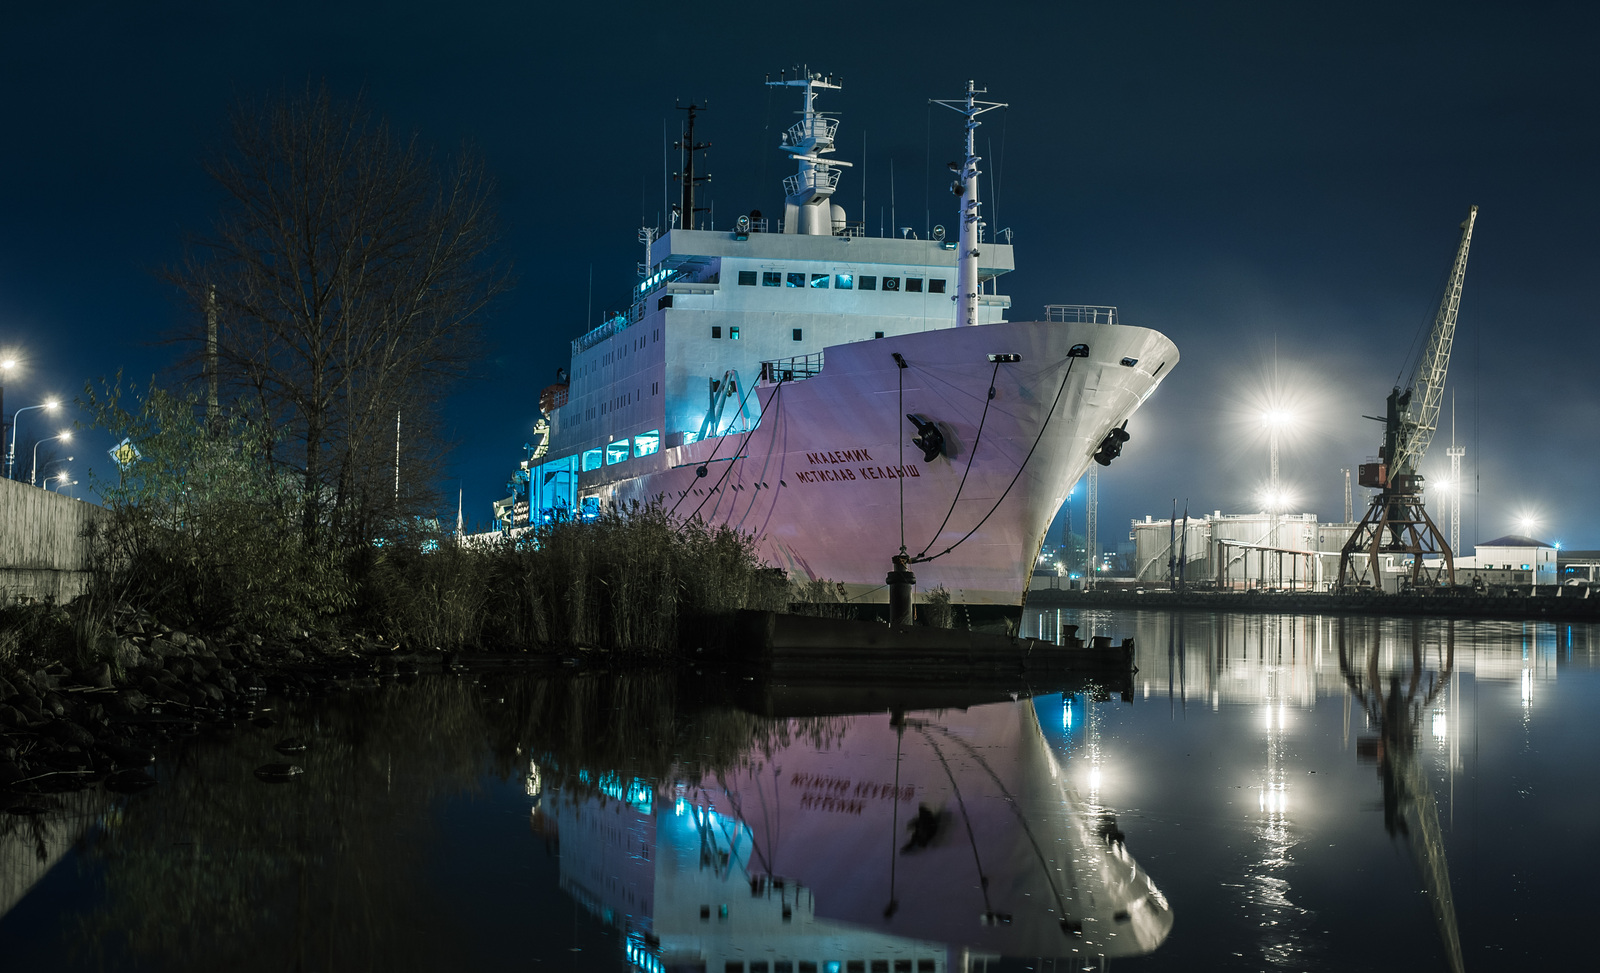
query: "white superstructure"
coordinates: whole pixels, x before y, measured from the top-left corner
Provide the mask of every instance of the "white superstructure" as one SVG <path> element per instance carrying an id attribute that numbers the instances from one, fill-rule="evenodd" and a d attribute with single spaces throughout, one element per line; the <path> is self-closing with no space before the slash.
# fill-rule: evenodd
<path id="1" fill-rule="evenodd" d="M 967 116 L 967 158 L 959 170 L 962 206 L 959 240 L 867 237 L 833 199 L 844 162 L 832 158 L 837 120 L 816 108 L 818 94 L 838 87 L 832 80 L 810 75 L 775 83 L 802 91 L 802 111 L 779 145 L 798 167 L 785 181 L 785 216 L 776 227 L 756 211 L 726 230 L 672 228 L 659 237 L 647 230 L 648 261 L 630 307 L 573 341 L 569 380 L 545 389 L 540 402 L 549 422 L 548 447 L 528 474 L 533 520 L 592 515 L 615 505 L 660 500 L 676 514 L 732 524 L 761 536 L 763 552 L 793 577 L 843 582 L 852 597 L 881 602 L 890 558 L 904 547 L 923 589 L 942 584 L 958 604 L 1020 605 L 1031 563 L 1051 519 L 1102 438 L 1137 407 L 1178 359 L 1176 347 L 1158 332 L 1117 325 L 1115 308 L 1059 305 L 1042 321 L 1006 322 L 1010 299 L 998 291 L 997 279 L 1014 268 L 1012 246 L 986 238 L 975 195 L 978 158 L 971 153 L 976 115 L 992 107 L 970 83 L 964 101 L 947 103 Z M 971 327 L 957 328 L 961 294 L 969 292 Z"/>

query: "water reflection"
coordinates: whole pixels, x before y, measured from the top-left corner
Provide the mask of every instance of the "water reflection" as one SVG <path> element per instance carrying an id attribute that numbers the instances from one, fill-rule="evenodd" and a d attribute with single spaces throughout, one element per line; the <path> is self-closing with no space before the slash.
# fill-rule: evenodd
<path id="1" fill-rule="evenodd" d="M 1537 624 L 1086 612 L 1046 620 L 1046 629 L 1138 638 L 1138 671 L 1127 686 L 1034 696 L 948 687 L 787 690 L 736 682 L 738 704 L 710 672 L 435 678 L 355 695 L 273 701 L 272 726 L 197 737 L 158 763 L 159 788 L 114 802 L 84 794 L 49 816 L 0 819 L 0 889 L 22 902 L 0 921 L 6 969 L 434 969 L 537 965 L 540 969 L 797 973 L 1094 967 L 1463 968 L 1506 948 L 1504 960 L 1588 956 L 1588 922 L 1575 912 L 1600 847 L 1600 826 L 1571 808 L 1600 800 L 1592 775 L 1600 732 L 1596 630 Z M 252 773 L 284 735 L 308 740 L 304 779 L 264 785 Z M 1528 854 L 1529 832 L 1562 836 L 1553 853 Z"/>
<path id="2" fill-rule="evenodd" d="M 654 792 L 639 788 L 572 794 L 556 788 L 541 788 L 533 817 L 539 833 L 560 839 L 563 888 L 637 937 L 632 950 L 667 969 L 782 973 L 829 970 L 970 970 L 1006 956 L 1099 958 L 1142 954 L 1158 946 L 1172 926 L 1172 913 L 1160 891 L 1129 854 L 1114 819 L 1080 796 L 1046 740 L 1034 700 L 1023 700 L 968 709 L 855 715 L 810 722 L 776 721 L 765 745 L 734 767 L 676 781 Z M 537 763 L 529 779 L 547 780 L 547 770 Z M 1060 696 L 1039 701 L 1048 712 Z"/>
<path id="3" fill-rule="evenodd" d="M 1463 959 L 1445 847 L 1436 803 L 1416 748 L 1425 715 L 1432 714 L 1432 730 L 1436 738 L 1447 738 L 1449 721 L 1443 710 L 1435 711 L 1432 707 L 1454 674 L 1456 622 L 1445 621 L 1442 644 L 1425 645 L 1421 626 L 1411 626 L 1409 660 L 1392 653 L 1389 666 L 1384 666 L 1384 643 L 1375 627 L 1368 632 L 1364 648 L 1354 644 L 1357 635 L 1346 624 L 1338 627 L 1339 667 L 1352 694 L 1378 733 L 1358 742 L 1358 756 L 1377 764 L 1383 790 L 1384 825 L 1390 836 L 1405 841 L 1419 872 L 1423 891 L 1427 894 L 1447 961 L 1453 971 L 1463 970 Z"/>

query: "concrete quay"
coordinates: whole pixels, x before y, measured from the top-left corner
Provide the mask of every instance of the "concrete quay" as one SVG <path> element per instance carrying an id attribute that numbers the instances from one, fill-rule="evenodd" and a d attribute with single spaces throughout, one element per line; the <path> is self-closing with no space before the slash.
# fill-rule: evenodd
<path id="1" fill-rule="evenodd" d="M 1029 609 L 1060 608 L 1289 614 L 1347 614 L 1369 616 L 1423 616 L 1511 620 L 1600 621 L 1600 598 L 1573 597 L 1559 594 L 1489 596 L 1448 592 L 1401 594 L 1300 592 L 1243 592 L 1154 589 L 1147 588 L 1143 593 L 1121 590 L 1076 590 L 1043 589 L 1030 592 L 1025 606 Z"/>

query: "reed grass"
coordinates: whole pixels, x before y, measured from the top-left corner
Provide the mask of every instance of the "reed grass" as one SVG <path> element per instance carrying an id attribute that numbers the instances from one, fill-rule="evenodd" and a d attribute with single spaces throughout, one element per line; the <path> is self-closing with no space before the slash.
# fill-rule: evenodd
<path id="1" fill-rule="evenodd" d="M 668 657 L 677 652 L 684 626 L 743 608 L 785 610 L 790 595 L 787 583 L 759 560 L 752 538 L 729 528 L 675 520 L 657 505 L 642 505 L 591 520 L 550 524 L 517 538 L 485 546 L 461 547 L 446 538 L 430 551 L 385 552 L 362 585 L 366 615 L 387 635 L 414 648 L 485 648 L 518 649 L 553 646 L 595 649 L 627 656 Z"/>

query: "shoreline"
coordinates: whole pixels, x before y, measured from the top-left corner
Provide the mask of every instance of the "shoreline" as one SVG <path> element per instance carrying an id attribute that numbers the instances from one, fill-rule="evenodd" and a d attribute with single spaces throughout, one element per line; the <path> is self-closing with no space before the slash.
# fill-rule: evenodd
<path id="1" fill-rule="evenodd" d="M 1126 610 L 1289 614 L 1351 614 L 1371 616 L 1426 616 L 1448 618 L 1520 621 L 1600 621 L 1600 599 L 1553 595 L 1521 596 L 1488 596 L 1444 594 L 1348 594 L 1305 592 L 1238 592 L 1147 590 L 1143 594 L 1131 591 L 1043 589 L 1029 593 L 1024 610 L 1060 608 L 1085 609 L 1105 608 Z"/>

